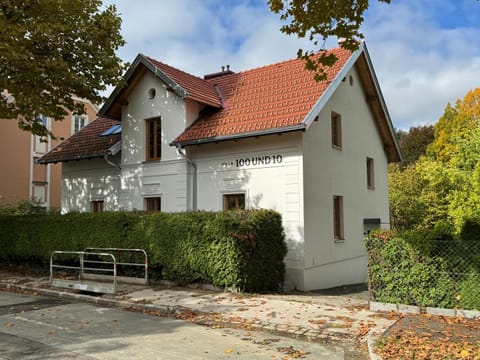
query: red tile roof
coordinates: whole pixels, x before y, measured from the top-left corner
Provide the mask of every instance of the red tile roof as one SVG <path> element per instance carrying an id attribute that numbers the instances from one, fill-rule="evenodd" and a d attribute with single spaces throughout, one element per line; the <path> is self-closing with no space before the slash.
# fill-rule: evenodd
<path id="1" fill-rule="evenodd" d="M 203 79 L 190 74 L 175 68 L 151 58 L 147 56 L 147 59 L 151 62 L 165 74 L 183 88 L 187 93 L 189 98 L 196 101 L 216 107 L 221 107 L 221 102 L 217 93 L 213 85 Z"/>
<path id="2" fill-rule="evenodd" d="M 186 144 L 246 134 L 263 132 L 275 129 L 299 126 L 327 88 L 332 80 L 337 76 L 351 55 L 349 51 L 339 48 L 331 50 L 338 59 L 334 66 L 327 69 L 327 81 L 317 82 L 313 79 L 313 73 L 306 70 L 304 61 L 297 59 L 287 61 L 243 72 L 226 75 L 206 80 L 213 85 L 217 85 L 224 99 L 224 108 L 202 117 L 177 138 L 173 143 Z"/>
<path id="3" fill-rule="evenodd" d="M 238 73 L 227 72 L 217 76 L 202 79 L 147 57 L 151 63 L 188 93 L 188 97 L 205 104 L 209 105 L 195 122 L 172 143 L 184 145 L 266 133 L 273 131 L 279 132 L 300 129 L 306 116 L 342 69 L 352 54 L 348 51 L 338 48 L 331 51 L 338 59 L 334 66 L 327 69 L 327 81 L 317 82 L 313 80 L 313 73 L 305 70 L 305 63 L 301 60 L 295 59 Z M 120 122 L 112 119 L 100 117 L 39 159 L 40 163 L 58 162 L 99 157 L 109 154 L 109 148 L 121 140 L 121 135 L 99 136 L 104 131 Z"/>
<path id="4" fill-rule="evenodd" d="M 105 136 L 101 136 L 102 133 L 114 125 L 122 124 L 118 121 L 99 117 L 66 140 L 59 144 L 37 161 L 42 164 L 75 160 L 95 158 L 110 155 L 110 148 L 121 140 L 121 134 Z"/>

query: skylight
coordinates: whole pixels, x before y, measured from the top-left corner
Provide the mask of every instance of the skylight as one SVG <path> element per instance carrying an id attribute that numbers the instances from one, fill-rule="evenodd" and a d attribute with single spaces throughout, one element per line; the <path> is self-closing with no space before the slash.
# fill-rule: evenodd
<path id="1" fill-rule="evenodd" d="M 120 134 L 122 130 L 121 125 L 117 125 L 119 124 L 112 126 L 101 134 L 101 136 L 107 136 L 111 135 Z"/>

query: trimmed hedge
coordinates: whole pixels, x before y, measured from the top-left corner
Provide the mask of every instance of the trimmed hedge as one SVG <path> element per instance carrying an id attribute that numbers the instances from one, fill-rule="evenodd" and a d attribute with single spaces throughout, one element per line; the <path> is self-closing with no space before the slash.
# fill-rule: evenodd
<path id="1" fill-rule="evenodd" d="M 243 291 L 265 291 L 278 290 L 284 280 L 285 268 L 283 260 L 287 251 L 280 213 L 269 210 L 243 210 L 245 211 L 162 213 L 149 215 L 127 212 L 86 213 L 54 214 L 14 216 L 0 216 L 0 262 L 9 263 L 25 263 L 47 265 L 52 251 L 59 250 L 82 250 L 87 247 L 143 248 L 147 251 L 152 275 L 183 284 L 197 282 L 204 282 L 225 288 L 231 287 Z"/>
<path id="2" fill-rule="evenodd" d="M 389 231 L 375 231 L 365 240 L 368 253 L 368 270 L 370 287 L 373 300 L 381 302 L 436 307 L 452 308 L 457 307 L 465 309 L 480 309 L 480 291 L 478 285 L 479 275 L 472 266 L 466 275 L 460 274 L 458 268 L 453 267 L 452 254 L 448 253 L 440 253 L 433 248 L 426 252 L 424 247 L 419 247 L 417 242 L 412 244 L 399 237 L 395 236 Z"/>

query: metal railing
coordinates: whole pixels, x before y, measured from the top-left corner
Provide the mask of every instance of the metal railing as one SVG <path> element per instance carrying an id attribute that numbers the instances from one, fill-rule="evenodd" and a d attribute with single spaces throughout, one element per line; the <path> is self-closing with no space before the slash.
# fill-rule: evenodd
<path id="1" fill-rule="evenodd" d="M 117 262 L 115 257 L 112 253 L 98 252 L 70 251 L 53 251 L 50 258 L 50 282 L 52 286 L 67 288 L 78 290 L 105 293 L 115 293 L 117 284 Z M 90 283 L 84 281 L 85 272 L 89 271 L 110 273 L 109 278 L 112 282 L 111 284 Z M 92 267 L 85 267 L 85 256 L 96 256 L 101 259 L 109 258 L 112 261 L 96 261 L 97 265 L 102 264 L 102 267 L 98 266 Z M 60 256 L 57 255 L 69 255 L 70 261 L 64 259 L 64 263 L 60 263 Z M 71 261 L 72 255 L 78 259 L 77 265 L 72 265 L 73 261 Z M 70 276 L 68 270 L 72 270 L 77 273 L 76 277 Z M 63 274 L 57 274 L 56 278 L 55 270 L 63 269 Z"/>
<path id="2" fill-rule="evenodd" d="M 118 276 L 119 282 L 138 283 L 144 285 L 148 285 L 148 256 L 145 250 L 141 249 L 112 248 L 92 248 L 83 249 L 85 253 L 94 253 L 94 251 L 109 252 L 115 255 L 117 259 L 122 259 L 121 254 L 136 253 L 142 255 L 142 262 L 134 262 L 130 261 L 126 262 L 121 260 L 116 263 L 118 267 L 124 266 L 129 267 L 143 268 L 143 277 L 127 276 Z M 95 274 L 91 274 L 83 273 L 84 278 L 91 277 Z M 93 260 L 84 260 L 84 263 L 97 263 Z"/>
<path id="3" fill-rule="evenodd" d="M 115 293 L 117 290 L 117 282 L 148 285 L 148 257 L 146 252 L 142 249 L 104 248 L 87 248 L 82 251 L 53 251 L 50 258 L 50 283 L 54 286 L 86 291 L 105 293 Z M 121 271 L 127 268 L 135 268 L 144 270 L 139 277 L 135 271 L 127 271 L 125 274 Z M 140 261 L 135 259 L 136 254 L 140 254 L 142 258 Z"/>

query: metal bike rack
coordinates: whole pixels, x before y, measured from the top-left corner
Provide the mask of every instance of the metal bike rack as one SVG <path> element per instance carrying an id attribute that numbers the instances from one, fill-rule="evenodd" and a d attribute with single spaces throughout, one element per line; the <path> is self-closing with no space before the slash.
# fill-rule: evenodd
<path id="1" fill-rule="evenodd" d="M 148 285 L 148 257 L 146 251 L 142 249 L 113 248 L 112 248 L 88 248 L 84 249 L 84 253 L 93 253 L 94 251 L 109 252 L 115 255 L 122 253 L 139 253 L 143 255 L 142 262 L 133 263 L 131 262 L 116 262 L 117 266 L 124 266 L 135 267 L 144 269 L 143 273 L 143 277 L 139 277 L 127 276 L 119 275 L 117 270 L 117 281 L 125 283 L 130 283 L 144 285 Z M 82 276 L 86 279 L 103 279 L 105 275 L 97 274 L 93 274 L 84 272 Z M 97 263 L 94 261 L 88 260 L 84 260 L 84 263 Z"/>
<path id="2" fill-rule="evenodd" d="M 51 253 L 50 262 L 50 282 L 52 286 L 60 287 L 78 290 L 102 293 L 115 293 L 117 284 L 117 273 L 116 260 L 113 254 L 109 253 L 99 252 L 67 251 L 55 251 Z M 105 272 L 110 274 L 109 278 L 112 282 L 104 283 L 90 282 L 85 280 L 84 277 L 85 271 Z M 78 255 L 80 266 L 64 265 L 55 262 L 56 259 L 56 255 Z M 112 261 L 97 261 L 107 267 L 102 267 L 98 266 L 94 268 L 86 267 L 84 265 L 84 257 L 93 255 L 103 258 L 108 258 Z M 55 277 L 54 269 L 73 270 L 77 272 L 77 279 Z"/>
<path id="3" fill-rule="evenodd" d="M 87 248 L 83 251 L 53 251 L 50 258 L 50 282 L 52 286 L 101 293 L 115 293 L 117 290 L 117 282 L 148 285 L 148 257 L 146 253 L 143 249 L 102 248 Z M 118 272 L 119 266 L 124 267 L 142 267 L 144 272 L 142 277 L 128 276 L 119 276 Z M 118 262 L 117 259 L 121 253 L 139 253 L 143 255 L 143 262 Z M 77 260 L 78 266 L 61 264 L 59 262 L 62 255 L 78 256 Z M 55 271 L 61 270 L 76 273 L 76 276 L 61 276 Z"/>

